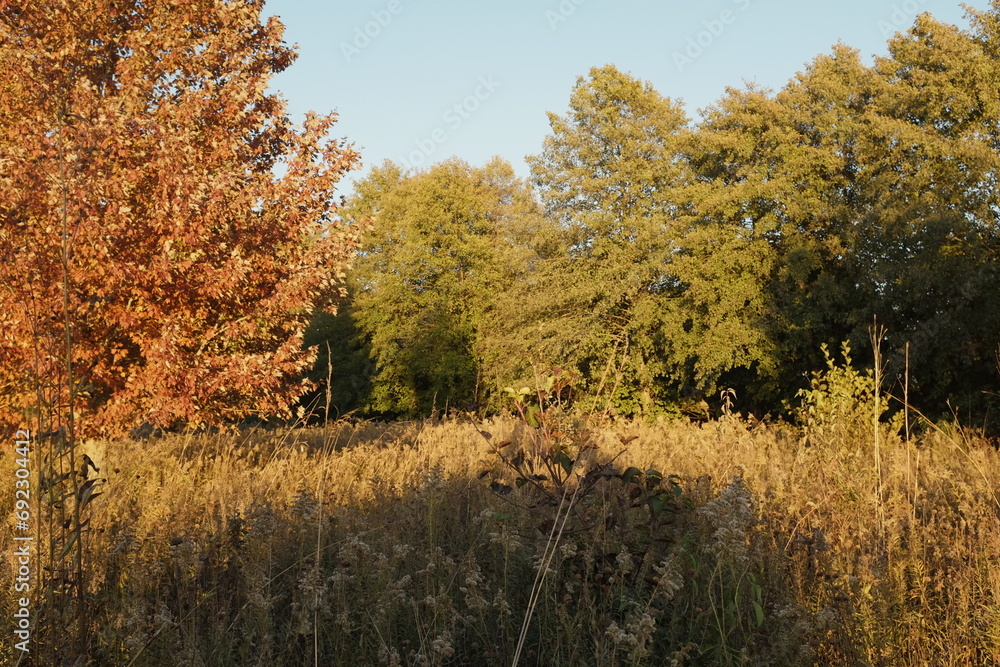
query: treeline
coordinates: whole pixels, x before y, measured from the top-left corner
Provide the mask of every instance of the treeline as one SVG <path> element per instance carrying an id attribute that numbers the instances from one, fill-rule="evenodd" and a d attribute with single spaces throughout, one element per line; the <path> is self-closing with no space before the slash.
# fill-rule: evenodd
<path id="1" fill-rule="evenodd" d="M 338 314 L 315 319 L 306 342 L 320 346 L 315 380 L 331 375 L 331 409 L 395 416 L 427 414 L 434 409 L 505 406 L 505 387 L 533 386 L 556 369 L 579 407 L 647 416 L 678 411 L 732 388 L 741 409 L 775 413 L 806 384 L 805 374 L 824 367 L 823 344 L 834 350 L 850 339 L 856 363 L 872 365 L 871 331 L 884 329 L 885 388 L 901 396 L 905 375 L 911 402 L 931 414 L 957 408 L 961 418 L 982 419 L 1000 392 L 997 364 L 1000 318 L 1000 2 L 986 12 L 974 12 L 967 31 L 925 15 L 888 43 L 888 54 L 867 67 L 856 51 L 842 45 L 817 58 L 779 91 L 731 88 L 695 122 L 679 103 L 610 65 L 594 69 L 573 88 L 566 115 L 549 114 L 551 132 L 538 154 L 528 158 L 532 183 L 525 183 L 499 158 L 480 168 L 453 159 L 411 173 L 388 161 L 360 183 L 339 215 L 352 226 L 367 226 L 360 254 L 348 276 L 349 299 Z"/>

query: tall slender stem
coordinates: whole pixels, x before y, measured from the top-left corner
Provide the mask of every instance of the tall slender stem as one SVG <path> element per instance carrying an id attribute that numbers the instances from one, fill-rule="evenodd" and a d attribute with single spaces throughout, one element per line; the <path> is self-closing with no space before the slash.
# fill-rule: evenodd
<path id="1" fill-rule="evenodd" d="M 879 421 L 881 412 L 880 407 L 880 390 L 882 379 L 883 362 L 881 352 L 881 344 L 885 332 L 879 328 L 875 317 L 871 332 L 871 336 L 874 358 L 874 413 L 873 418 L 874 440 L 874 459 L 877 482 L 876 497 L 878 514 L 881 520 L 880 524 L 884 529 L 883 486 L 883 479 L 881 466 L 880 435 Z"/>
<path id="2" fill-rule="evenodd" d="M 64 143 L 66 113 L 59 113 L 59 138 L 58 142 L 61 186 L 61 258 L 63 302 L 63 318 L 66 378 L 68 394 L 65 438 L 69 457 L 71 475 L 76 472 L 75 444 L 75 389 L 72 358 L 72 334 L 70 312 L 70 278 L 69 274 L 70 244 L 68 220 L 68 183 Z M 75 543 L 76 561 L 75 574 L 77 637 L 77 657 L 84 656 L 86 652 L 87 639 L 86 616 L 84 612 L 84 593 L 85 589 L 83 555 L 83 534 L 80 504 L 83 496 L 74 486 L 73 531 L 78 531 Z"/>

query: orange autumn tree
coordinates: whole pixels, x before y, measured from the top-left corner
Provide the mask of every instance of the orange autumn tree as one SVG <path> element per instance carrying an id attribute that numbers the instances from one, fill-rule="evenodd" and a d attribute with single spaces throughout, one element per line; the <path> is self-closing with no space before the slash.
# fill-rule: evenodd
<path id="1" fill-rule="evenodd" d="M 263 0 L 0 0 L 0 295 L 0 424 L 17 427 L 42 406 L 64 412 L 69 402 L 67 367 L 71 372 L 78 433 L 118 434 L 145 422 L 164 427 L 216 423 L 250 414 L 285 414 L 306 388 L 301 379 L 314 355 L 302 349 L 302 332 L 315 309 L 334 305 L 356 242 L 356 230 L 335 221 L 334 185 L 360 158 L 349 145 L 327 137 L 336 115 L 309 115 L 300 128 L 290 122 L 282 100 L 267 90 L 272 75 L 289 67 L 296 54 L 282 42 L 283 25 L 273 17 L 262 23 Z M 67 327 L 72 364 L 67 364 Z"/>

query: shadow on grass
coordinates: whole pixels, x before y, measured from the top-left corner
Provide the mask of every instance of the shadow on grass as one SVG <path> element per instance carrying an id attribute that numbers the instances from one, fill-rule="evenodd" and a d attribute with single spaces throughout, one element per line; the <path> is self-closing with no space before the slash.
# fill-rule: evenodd
<path id="1" fill-rule="evenodd" d="M 239 437 L 171 437 L 140 443 L 90 443 L 91 454 L 108 473 L 107 492 L 88 537 L 92 617 L 91 665 L 511 665 L 529 608 L 520 664 L 567 665 L 891 664 L 891 653 L 872 661 L 871 638 L 860 636 L 857 605 L 868 593 L 858 579 L 836 571 L 837 556 L 824 534 L 778 513 L 740 477 L 720 480 L 632 468 L 606 455 L 579 461 L 565 484 L 554 481 L 523 424 L 491 425 L 492 437 L 504 446 L 493 451 L 473 425 L 413 423 L 361 424 L 298 431 L 246 433 Z"/>

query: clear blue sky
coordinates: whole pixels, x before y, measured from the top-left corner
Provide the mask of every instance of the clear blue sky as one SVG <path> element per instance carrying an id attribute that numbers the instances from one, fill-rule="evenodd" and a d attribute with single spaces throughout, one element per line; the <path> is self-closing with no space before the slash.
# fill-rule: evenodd
<path id="1" fill-rule="evenodd" d="M 843 0 L 836 2 L 777 0 L 492 0 L 269 0 L 264 15 L 278 15 L 286 27 L 285 41 L 299 46 L 299 60 L 272 81 L 297 121 L 307 110 L 340 112 L 335 134 L 353 142 L 363 155 L 364 169 L 346 181 L 342 194 L 371 167 L 387 159 L 421 167 L 453 155 L 479 166 L 496 154 L 510 161 L 521 176 L 529 174 L 523 156 L 538 152 L 549 129 L 546 112 L 566 113 L 572 85 L 592 67 L 610 63 L 650 83 L 662 94 L 683 101 L 690 117 L 719 98 L 727 86 L 742 87 L 747 81 L 777 90 L 814 58 L 840 41 L 859 50 L 869 63 L 873 54 L 884 54 L 887 35 L 910 27 L 917 13 L 928 11 L 940 20 L 968 26 L 958 0 Z M 990 3 L 980 0 L 966 4 L 985 10 Z"/>

